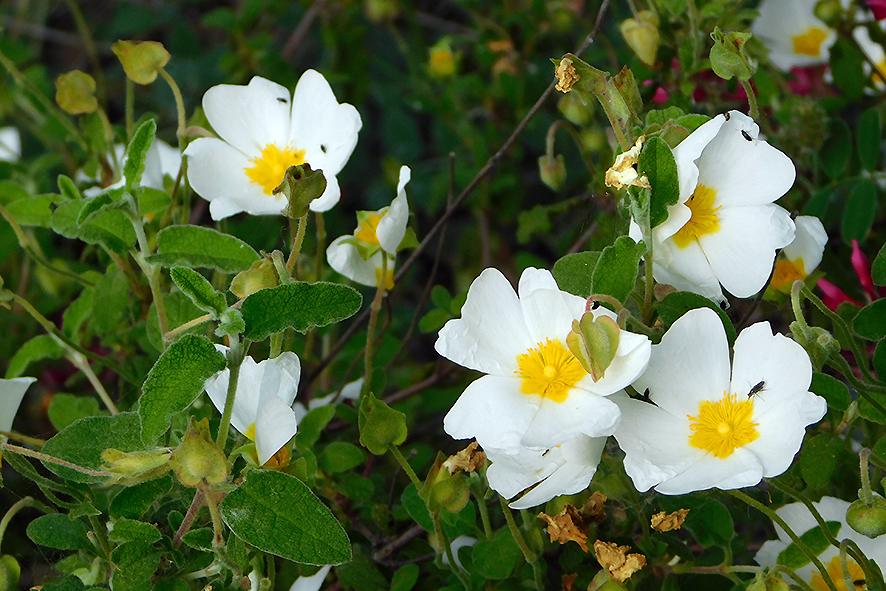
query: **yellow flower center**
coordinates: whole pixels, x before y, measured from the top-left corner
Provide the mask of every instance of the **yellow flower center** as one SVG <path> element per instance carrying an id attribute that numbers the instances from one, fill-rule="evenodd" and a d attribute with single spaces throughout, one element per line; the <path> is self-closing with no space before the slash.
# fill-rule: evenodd
<path id="1" fill-rule="evenodd" d="M 699 403 L 698 417 L 687 415 L 691 422 L 690 427 L 692 433 L 689 438 L 690 445 L 709 452 L 718 458 L 725 459 L 732 455 L 735 449 L 753 441 L 760 436 L 755 428 L 759 423 L 752 422 L 753 402 L 751 398 L 738 402 L 736 394 L 728 394 L 724 392 L 724 397 L 718 402 L 703 401 Z"/>
<path id="2" fill-rule="evenodd" d="M 784 260 L 780 260 L 776 261 L 772 279 L 770 283 L 773 288 L 780 290 L 790 288 L 794 282 L 799 279 L 804 279 L 807 275 L 802 257 L 794 261 Z"/>
<path id="3" fill-rule="evenodd" d="M 243 434 L 246 437 L 250 440 L 254 442 L 255 440 L 255 432 L 256 426 L 254 421 L 247 429 Z"/>
<path id="4" fill-rule="evenodd" d="M 847 566 L 853 585 L 851 589 L 848 589 L 842 578 L 842 569 L 839 556 L 835 556 L 831 561 L 827 563 L 827 570 L 838 591 L 863 591 L 867 589 L 864 572 L 862 568 L 851 559 L 847 559 Z M 821 574 L 817 571 L 813 571 L 812 579 L 810 583 L 812 588 L 818 591 L 830 591 Z"/>
<path id="5" fill-rule="evenodd" d="M 263 467 L 268 468 L 286 468 L 289 464 L 291 460 L 291 454 L 287 447 L 285 446 L 280 448 L 276 453 L 263 464 Z"/>
<path id="6" fill-rule="evenodd" d="M 884 81 L 884 77 L 886 77 L 886 59 L 882 59 L 876 63 L 876 72 L 872 74 L 872 79 L 875 84 L 882 84 L 886 81 Z"/>
<path id="7" fill-rule="evenodd" d="M 821 45 L 827 37 L 827 32 L 819 27 L 815 27 L 809 26 L 803 33 L 792 37 L 794 53 L 799 55 L 816 56 L 820 56 Z"/>
<path id="8" fill-rule="evenodd" d="M 517 356 L 518 370 L 514 372 L 522 378 L 521 392 L 528 395 L 538 395 L 556 402 L 563 402 L 567 397 L 569 392 L 587 373 L 578 361 L 559 339 L 546 339 L 545 343 L 538 343 L 537 347 L 528 349 L 526 353 Z"/>
<path id="9" fill-rule="evenodd" d="M 379 241 L 377 235 L 378 224 L 387 212 L 386 210 L 383 214 L 374 213 L 370 213 L 366 219 L 361 222 L 354 236 L 359 240 L 366 243 L 379 245 Z"/>
<path id="10" fill-rule="evenodd" d="M 271 195 L 273 191 L 283 180 L 286 170 L 291 166 L 295 166 L 304 163 L 305 150 L 298 150 L 289 145 L 281 150 L 276 144 L 272 143 L 264 147 L 259 157 L 249 159 L 254 166 L 243 168 L 251 182 L 261 185 L 266 195 Z"/>
<path id="11" fill-rule="evenodd" d="M 709 234 L 713 234 L 719 231 L 720 227 L 719 223 L 720 219 L 717 213 L 722 206 L 715 206 L 716 198 L 716 190 L 707 187 L 700 183 L 685 204 L 691 211 L 690 220 L 672 237 L 678 248 L 684 249 L 700 237 Z"/>
<path id="12" fill-rule="evenodd" d="M 385 290 L 390 290 L 394 287 L 393 277 L 394 273 L 392 268 L 388 268 L 385 279 Z M 380 267 L 375 269 L 376 281 L 376 286 L 378 286 L 381 282 L 382 269 Z"/>

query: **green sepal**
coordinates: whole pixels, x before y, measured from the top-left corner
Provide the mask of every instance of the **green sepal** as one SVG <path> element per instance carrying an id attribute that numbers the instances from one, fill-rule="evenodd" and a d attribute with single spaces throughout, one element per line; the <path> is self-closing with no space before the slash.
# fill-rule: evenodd
<path id="1" fill-rule="evenodd" d="M 360 433 L 359 442 L 375 455 L 384 455 L 391 446 L 398 446 L 406 440 L 407 430 L 404 413 L 390 408 L 384 401 L 377 399 L 372 392 L 363 397 L 360 405 L 358 423 Z"/>

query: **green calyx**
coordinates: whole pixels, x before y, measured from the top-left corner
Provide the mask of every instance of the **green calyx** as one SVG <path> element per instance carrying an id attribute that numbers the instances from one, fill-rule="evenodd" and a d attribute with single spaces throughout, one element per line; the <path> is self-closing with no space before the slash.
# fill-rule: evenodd
<path id="1" fill-rule="evenodd" d="M 566 337 L 567 346 L 576 358 L 596 382 L 604 376 L 606 370 L 615 358 L 620 336 L 620 329 L 614 320 L 607 316 L 602 315 L 594 319 L 593 312 L 586 312 L 579 321 L 574 319 L 571 332 Z"/>

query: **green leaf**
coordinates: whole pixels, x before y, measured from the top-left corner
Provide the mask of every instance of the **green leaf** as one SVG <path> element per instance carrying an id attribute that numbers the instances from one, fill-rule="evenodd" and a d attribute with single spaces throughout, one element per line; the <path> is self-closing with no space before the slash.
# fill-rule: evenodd
<path id="1" fill-rule="evenodd" d="M 853 40 L 846 38 L 838 38 L 829 50 L 830 64 L 835 86 L 839 89 L 841 97 L 851 100 L 861 97 L 867 84 L 868 77 L 864 71 L 864 65 L 865 59 L 864 55 Z"/>
<path id="2" fill-rule="evenodd" d="M 473 564 L 476 572 L 485 578 L 495 580 L 501 580 L 507 578 L 516 567 L 521 556 L 521 552 L 508 528 L 500 528 L 492 540 L 481 540 L 473 547 L 472 556 Z"/>
<path id="3" fill-rule="evenodd" d="M 200 274 L 186 267 L 175 267 L 170 270 L 170 276 L 182 292 L 186 294 L 198 308 L 213 315 L 213 318 L 217 318 L 227 309 L 227 303 L 223 294 L 215 290 L 209 282 Z"/>
<path id="4" fill-rule="evenodd" d="M 145 168 L 145 161 L 149 150 L 154 140 L 157 126 L 153 119 L 149 119 L 140 125 L 134 134 L 126 150 L 126 160 L 124 166 L 125 190 L 132 195 L 135 195 Z"/>
<path id="5" fill-rule="evenodd" d="M 106 274 L 95 284 L 94 291 L 99 297 L 93 297 L 92 313 L 96 328 L 100 334 L 107 335 L 115 332 L 129 305 L 131 296 L 130 286 L 125 273 L 115 265 L 111 265 Z"/>
<path id="6" fill-rule="evenodd" d="M 729 512 L 723 504 L 711 499 L 705 499 L 696 507 L 692 507 L 683 525 L 703 547 L 716 546 L 724 546 L 729 544 L 735 534 L 733 521 Z"/>
<path id="7" fill-rule="evenodd" d="M 865 339 L 873 341 L 878 341 L 886 337 L 886 298 L 881 298 L 864 307 L 855 317 L 853 321 L 853 330 L 860 336 Z"/>
<path id="8" fill-rule="evenodd" d="M 221 514 L 228 527 L 242 540 L 258 549 L 294 561 L 312 565 L 341 564 L 349 561 L 352 556 L 350 542 L 344 530 L 327 507 L 297 478 L 284 473 L 267 470 L 253 470 L 248 472 L 242 484 L 226 496 L 221 506 Z"/>
<path id="9" fill-rule="evenodd" d="M 47 335 L 38 335 L 25 343 L 15 354 L 10 361 L 5 378 L 10 379 L 23 376 L 30 363 L 44 359 L 58 359 L 64 356 L 64 350 L 61 345 L 51 337 Z"/>
<path id="10" fill-rule="evenodd" d="M 389 583 L 374 562 L 364 555 L 357 553 L 350 562 L 336 569 L 336 577 L 344 588 L 355 591 L 388 591 Z"/>
<path id="11" fill-rule="evenodd" d="M 72 394 L 58 393 L 52 396 L 47 413 L 51 423 L 56 430 L 61 431 L 76 421 L 83 418 L 94 416 L 99 414 L 99 406 L 98 401 L 91 397 L 77 396 Z"/>
<path id="12" fill-rule="evenodd" d="M 147 445 L 151 445 L 168 430 L 173 415 L 185 409 L 202 393 L 204 384 L 208 378 L 225 368 L 225 358 L 206 337 L 186 335 L 170 346 L 160 357 L 150 371 L 143 386 L 143 392 L 138 404 L 138 413 L 142 421 L 142 439 Z"/>
<path id="13" fill-rule="evenodd" d="M 151 591 L 151 577 L 156 572 L 160 559 L 160 553 L 147 542 L 133 541 L 123 543 L 115 548 L 111 555 L 111 560 L 115 567 L 111 580 L 111 588 L 115 591 Z"/>
<path id="14" fill-rule="evenodd" d="M 126 252 L 136 241 L 135 231 L 130 220 L 122 211 L 115 209 L 105 211 L 99 214 L 81 226 L 77 222 L 81 211 L 85 205 L 85 201 L 69 201 L 62 204 L 53 212 L 51 225 L 54 231 L 69 239 L 78 239 L 90 244 L 101 244 L 116 253 Z"/>
<path id="15" fill-rule="evenodd" d="M 873 108 L 864 112 L 859 118 L 856 137 L 859 160 L 862 166 L 865 170 L 872 171 L 876 168 L 879 160 L 882 142 L 882 127 L 880 114 L 877 109 Z"/>
<path id="16" fill-rule="evenodd" d="M 680 190 L 676 163 L 670 146 L 662 138 L 652 137 L 646 141 L 640 154 L 637 165 L 638 174 L 646 176 L 651 186 L 650 219 L 650 226 L 654 228 L 666 220 L 668 216 L 668 207 L 678 202 Z"/>
<path id="17" fill-rule="evenodd" d="M 843 211 L 843 216 L 841 224 L 841 231 L 844 241 L 849 242 L 854 239 L 863 242 L 872 226 L 875 218 L 877 206 L 877 188 L 870 179 L 864 178 L 856 184 L 845 204 Z"/>
<path id="18" fill-rule="evenodd" d="M 426 502 L 420 495 L 414 484 L 410 484 L 401 494 L 400 500 L 405 510 L 414 521 L 429 533 L 434 533 L 434 528 L 433 518 L 428 510 Z"/>
<path id="19" fill-rule="evenodd" d="M 185 294 L 179 291 L 174 291 L 164 296 L 164 301 L 169 329 L 171 330 L 199 317 L 204 315 Z M 158 352 L 162 352 L 164 347 L 163 340 L 163 335 L 161 331 L 156 307 L 153 303 L 149 309 L 146 328 L 147 337 L 150 344 L 154 346 Z M 197 334 L 205 331 L 205 326 L 197 325 L 179 334 Z"/>
<path id="20" fill-rule="evenodd" d="M 42 546 L 63 550 L 90 550 L 92 546 L 87 535 L 89 528 L 79 520 L 71 520 L 66 514 L 54 513 L 40 516 L 32 520 L 28 525 L 26 531 L 28 537 L 35 543 Z"/>
<path id="21" fill-rule="evenodd" d="M 716 303 L 700 295 L 689 292 L 679 291 L 670 293 L 663 299 L 659 308 L 659 313 L 665 324 L 666 329 L 689 310 L 706 307 L 716 311 L 721 318 L 730 346 L 735 342 L 737 332 L 728 316 Z"/>
<path id="22" fill-rule="evenodd" d="M 126 518 L 116 519 L 113 525 L 113 529 L 109 533 L 109 537 L 112 541 L 125 542 L 143 542 L 152 543 L 160 540 L 162 536 L 157 527 L 152 524 Z"/>
<path id="23" fill-rule="evenodd" d="M 823 397 L 827 401 L 828 407 L 841 412 L 847 410 L 851 400 L 848 388 L 844 383 L 829 375 L 818 372 L 814 372 L 810 390 L 814 393 Z"/>
<path id="24" fill-rule="evenodd" d="M 28 191 L 15 182 L 7 180 L 0 181 L 0 205 L 7 206 L 12 203 L 21 200 L 28 199 L 32 196 Z"/>
<path id="25" fill-rule="evenodd" d="M 362 464 L 366 461 L 366 453 L 361 449 L 349 443 L 337 441 L 328 445 L 321 453 L 318 459 L 318 464 L 320 468 L 327 472 L 334 473 L 348 471 Z"/>
<path id="26" fill-rule="evenodd" d="M 800 459 L 801 474 L 809 486 L 813 488 L 818 488 L 827 484 L 838 464 L 838 458 L 843 446 L 842 441 L 827 433 L 821 433 L 810 439 L 803 448 Z"/>
<path id="27" fill-rule="evenodd" d="M 142 187 L 138 199 L 138 206 L 140 215 L 144 217 L 164 210 L 171 204 L 171 198 L 169 194 L 164 191 L 150 187 Z"/>
<path id="28" fill-rule="evenodd" d="M 332 418 L 336 409 L 331 405 L 326 405 L 310 410 L 298 424 L 298 431 L 296 435 L 296 447 L 301 451 L 310 450 L 319 438 L 322 431 Z"/>
<path id="29" fill-rule="evenodd" d="M 340 284 L 321 282 L 311 284 L 301 281 L 261 290 L 246 298 L 241 308 L 241 312 L 246 323 L 245 336 L 254 341 L 261 341 L 271 334 L 291 328 L 303 333 L 316 327 L 320 327 L 346 319 L 356 313 L 361 307 L 362 297 L 356 290 Z"/>
<path id="30" fill-rule="evenodd" d="M 629 237 L 621 236 L 611 245 L 604 248 L 598 260 L 592 276 L 592 286 L 594 293 L 610 295 L 622 302 L 626 301 L 636 283 L 640 259 L 647 249 L 644 243 L 637 243 Z"/>
<path id="31" fill-rule="evenodd" d="M 645 123 L 646 127 L 654 125 L 662 126 L 672 119 L 676 119 L 685 115 L 685 112 L 680 108 L 675 106 L 671 106 L 664 109 L 655 109 L 651 110 L 646 114 Z"/>
<path id="32" fill-rule="evenodd" d="M 847 124 L 841 119 L 832 119 L 829 123 L 829 131 L 820 151 L 820 159 L 824 170 L 829 178 L 834 179 L 841 176 L 847 165 L 852 153 L 852 145 L 851 134 Z"/>
<path id="33" fill-rule="evenodd" d="M 74 575 L 65 576 L 61 581 L 59 581 L 43 585 L 41 591 L 83 591 L 85 587 L 80 578 Z"/>
<path id="34" fill-rule="evenodd" d="M 172 476 L 168 474 L 160 478 L 151 480 L 124 488 L 112 499 L 109 511 L 110 516 L 115 519 L 127 518 L 132 519 L 141 519 L 151 506 L 160 501 L 165 494 L 169 492 L 172 487 Z"/>
<path id="35" fill-rule="evenodd" d="M 29 196 L 24 199 L 18 200 L 9 204 L 7 208 L 10 214 L 20 226 L 31 226 L 50 227 L 52 222 L 53 214 L 51 206 L 58 200 L 58 195 L 50 194 L 46 195 Z"/>
<path id="36" fill-rule="evenodd" d="M 140 425 L 138 415 L 132 411 L 106 417 L 88 417 L 76 421 L 47 441 L 42 450 L 46 454 L 91 470 L 101 470 L 103 463 L 101 455 L 107 447 L 126 452 L 137 451 L 145 449 L 140 437 Z M 44 462 L 47 469 L 64 478 L 78 482 L 93 483 L 105 481 L 105 477 L 85 474 L 60 465 Z"/>
<path id="37" fill-rule="evenodd" d="M 120 207 L 122 203 L 114 201 L 108 193 L 101 193 L 94 197 L 83 200 L 83 206 L 78 216 L 77 221 L 78 226 L 81 226 L 92 219 L 97 215 L 110 207 Z"/>
<path id="38" fill-rule="evenodd" d="M 560 289 L 574 295 L 586 298 L 592 294 L 592 278 L 594 271 L 602 252 L 590 251 L 570 254 L 559 259 L 554 265 L 552 273 Z"/>
<path id="39" fill-rule="evenodd" d="M 94 298 L 94 288 L 85 288 L 77 298 L 68 306 L 63 315 L 63 322 L 62 329 L 65 334 L 72 337 L 77 333 L 92 314 Z"/>
<path id="40" fill-rule="evenodd" d="M 65 175 L 61 174 L 57 178 L 57 182 L 61 195 L 65 198 L 71 200 L 80 200 L 82 197 L 72 179 Z"/>
<path id="41" fill-rule="evenodd" d="M 780 552 L 777 558 L 777 564 L 785 566 L 793 570 L 798 569 L 810 563 L 810 559 L 797 545 L 792 542 L 789 546 Z M 813 554 L 819 555 L 827 549 L 830 544 L 822 531 L 820 526 L 818 525 L 799 536 L 801 541 L 806 545 Z M 827 521 L 826 523 L 832 535 L 836 537 L 842 525 L 837 521 Z"/>
<path id="42" fill-rule="evenodd" d="M 886 340 L 881 340 L 876 347 L 873 357 L 873 362 L 874 368 L 877 372 L 878 376 L 886 376 Z"/>
<path id="43" fill-rule="evenodd" d="M 886 415 L 871 403 L 870 398 L 876 402 L 882 407 L 886 407 L 886 397 L 870 393 L 867 393 L 858 399 L 858 412 L 861 417 L 869 421 L 881 424 L 886 424 Z"/>
<path id="44" fill-rule="evenodd" d="M 249 268 L 259 257 L 252 247 L 235 237 L 207 228 L 196 226 L 170 226 L 160 231 L 157 236 L 157 254 L 147 258 L 150 262 L 169 267 L 179 266 L 212 268 L 225 273 L 236 273 Z"/>
<path id="45" fill-rule="evenodd" d="M 411 591 L 418 581 L 420 570 L 417 564 L 407 564 L 397 569 L 392 576 L 390 591 Z"/>
<path id="46" fill-rule="evenodd" d="M 191 529 L 182 537 L 182 541 L 189 546 L 196 549 L 205 550 L 209 551 L 213 550 L 214 533 L 211 528 L 201 528 L 199 529 Z"/>

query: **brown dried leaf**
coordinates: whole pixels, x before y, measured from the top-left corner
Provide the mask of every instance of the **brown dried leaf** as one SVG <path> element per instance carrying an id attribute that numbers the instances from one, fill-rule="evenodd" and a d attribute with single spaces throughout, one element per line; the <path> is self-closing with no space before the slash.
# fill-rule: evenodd
<path id="1" fill-rule="evenodd" d="M 577 574 L 563 574 L 562 577 L 562 591 L 576 591 L 574 584 L 578 576 Z"/>
<path id="2" fill-rule="evenodd" d="M 594 544 L 595 553 L 598 561 L 609 573 L 614 580 L 621 583 L 630 578 L 633 573 L 641 569 L 646 563 L 645 555 L 639 554 L 628 554 L 629 546 L 619 546 L 614 543 L 609 543 L 598 540 Z"/>
<path id="3" fill-rule="evenodd" d="M 580 513 L 585 522 L 593 522 L 598 523 L 603 521 L 606 517 L 604 505 L 607 499 L 605 494 L 598 492 L 594 492 L 581 508 Z"/>
<path id="4" fill-rule="evenodd" d="M 564 93 L 569 92 L 572 86 L 581 78 L 573 64 L 571 59 L 564 57 L 560 62 L 555 71 L 558 82 L 555 87 L 558 90 Z"/>
<path id="5" fill-rule="evenodd" d="M 574 506 L 567 504 L 563 508 L 557 515 L 552 517 L 544 513 L 540 513 L 538 517 L 546 521 L 548 534 L 551 542 L 556 541 L 563 544 L 569 541 L 574 541 L 579 544 L 583 551 L 588 552 L 587 539 L 589 531 L 577 509 Z"/>
<path id="6" fill-rule="evenodd" d="M 663 511 L 652 516 L 651 521 L 651 525 L 653 529 L 659 532 L 665 532 L 680 529 L 690 509 L 680 509 L 672 513 L 667 514 Z"/>
<path id="7" fill-rule="evenodd" d="M 449 457 L 443 464 L 448 470 L 450 474 L 454 474 L 459 471 L 463 471 L 471 473 L 480 468 L 485 464 L 486 459 L 485 452 L 478 450 L 478 444 L 475 440 L 466 448 Z"/>

